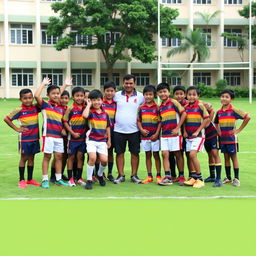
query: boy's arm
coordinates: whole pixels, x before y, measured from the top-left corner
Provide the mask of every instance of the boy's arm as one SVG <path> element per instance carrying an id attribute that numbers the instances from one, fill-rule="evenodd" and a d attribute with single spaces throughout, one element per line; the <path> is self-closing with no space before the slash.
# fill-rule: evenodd
<path id="1" fill-rule="evenodd" d="M 221 131 L 218 123 L 214 123 L 214 125 L 216 129 L 219 136 L 221 136 Z"/>
<path id="2" fill-rule="evenodd" d="M 147 136 L 149 133 L 149 131 L 144 129 L 143 128 L 141 123 L 138 119 L 137 121 L 137 125 L 140 131 L 143 136 Z"/>
<path id="3" fill-rule="evenodd" d="M 91 106 L 92 104 L 91 105 L 91 100 L 89 99 L 88 98 L 86 108 L 84 110 L 82 116 L 83 114 L 83 117 L 87 119 L 89 115 Z"/>
<path id="4" fill-rule="evenodd" d="M 157 129 L 155 133 L 155 134 L 152 135 L 151 138 L 152 141 L 155 141 L 159 139 L 159 135 L 161 130 L 161 123 L 160 121 L 157 127 Z"/>
<path id="5" fill-rule="evenodd" d="M 41 96 L 41 94 L 43 90 L 43 89 L 47 84 L 47 86 L 51 83 L 51 79 L 50 79 L 46 77 L 45 77 L 42 82 L 36 90 L 34 96 L 38 104 L 41 106 L 43 102 L 43 100 Z"/>
<path id="6" fill-rule="evenodd" d="M 74 78 L 68 78 L 70 77 L 66 78 L 64 83 L 62 87 L 61 85 L 60 92 L 60 94 L 62 94 L 68 86 L 72 86 L 73 85 L 72 80 Z"/>
<path id="7" fill-rule="evenodd" d="M 73 131 L 68 123 L 69 122 L 64 121 L 64 128 L 75 138 L 79 138 L 80 137 L 80 133 L 76 133 Z"/>
<path id="8" fill-rule="evenodd" d="M 13 129 L 15 131 L 19 133 L 25 132 L 29 130 L 27 127 L 18 127 L 15 125 L 13 123 L 8 117 L 5 117 L 4 120 L 7 124 L 7 125 Z"/>
<path id="9" fill-rule="evenodd" d="M 201 124 L 196 131 L 196 133 L 195 131 L 192 135 L 192 138 L 196 138 L 202 129 L 206 127 L 207 123 L 211 122 L 210 121 L 209 117 L 208 117 L 206 118 L 205 118 Z"/>
<path id="10" fill-rule="evenodd" d="M 250 117 L 248 114 L 243 121 L 240 127 L 238 128 L 240 129 L 235 129 L 232 131 L 230 132 L 233 134 L 237 134 L 241 132 L 248 123 L 250 121 Z"/>
<path id="11" fill-rule="evenodd" d="M 107 138 L 107 144 L 108 150 L 111 146 L 111 134 L 110 127 L 108 127 L 106 128 Z"/>
<path id="12" fill-rule="evenodd" d="M 176 128 L 172 130 L 171 134 L 175 136 L 179 134 L 179 131 L 181 127 L 185 121 L 187 115 L 185 111 L 183 112 L 182 112 L 179 123 L 177 124 Z"/>

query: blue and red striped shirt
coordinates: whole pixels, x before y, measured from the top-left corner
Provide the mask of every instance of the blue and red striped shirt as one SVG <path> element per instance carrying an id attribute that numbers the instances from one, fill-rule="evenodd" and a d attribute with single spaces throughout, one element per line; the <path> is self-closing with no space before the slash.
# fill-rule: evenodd
<path id="1" fill-rule="evenodd" d="M 218 136 L 217 130 L 216 129 L 213 123 L 214 122 L 210 122 L 210 125 L 209 123 L 208 127 L 205 128 L 205 140 L 209 140 L 210 139 Z M 208 110 L 207 110 L 209 114 L 211 114 L 213 110 L 212 108 Z"/>
<path id="2" fill-rule="evenodd" d="M 110 127 L 112 131 L 114 128 L 115 121 L 115 117 L 117 105 L 115 101 L 113 100 L 110 102 L 106 100 L 108 99 L 104 98 L 103 101 L 102 107 L 104 111 L 108 114 L 110 121 Z"/>

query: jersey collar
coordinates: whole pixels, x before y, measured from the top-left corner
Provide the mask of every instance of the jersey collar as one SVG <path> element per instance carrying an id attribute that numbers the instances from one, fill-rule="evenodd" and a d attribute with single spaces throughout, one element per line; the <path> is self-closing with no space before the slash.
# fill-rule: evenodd
<path id="1" fill-rule="evenodd" d="M 103 104 L 112 104 L 116 102 L 112 99 L 110 103 L 104 96 L 103 100 Z"/>
<path id="2" fill-rule="evenodd" d="M 123 89 L 121 93 L 123 95 L 128 97 L 135 96 L 137 96 L 137 91 L 135 88 L 132 95 L 130 96 L 127 95 L 125 91 L 125 89 Z"/>
<path id="3" fill-rule="evenodd" d="M 224 112 L 232 109 L 233 107 L 230 103 L 228 107 L 225 111 L 222 106 L 221 110 Z"/>

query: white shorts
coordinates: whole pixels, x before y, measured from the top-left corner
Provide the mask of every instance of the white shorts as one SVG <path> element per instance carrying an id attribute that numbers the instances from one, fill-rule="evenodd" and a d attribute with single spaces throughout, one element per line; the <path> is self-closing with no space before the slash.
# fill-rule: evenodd
<path id="1" fill-rule="evenodd" d="M 52 152 L 64 153 L 64 147 L 63 138 L 61 138 L 47 137 L 43 136 L 43 145 L 42 152 L 50 154 L 54 153 Z"/>
<path id="2" fill-rule="evenodd" d="M 188 139 L 186 139 L 186 152 L 190 152 L 192 150 L 197 150 L 195 151 L 201 152 L 203 151 L 205 138 L 197 137 L 196 138 Z"/>
<path id="3" fill-rule="evenodd" d="M 89 141 L 86 141 L 87 148 L 85 149 L 87 149 L 87 153 L 94 153 L 92 152 L 102 154 L 108 156 L 108 152 L 107 143 L 105 142 L 101 142 L 93 141 L 87 140 Z"/>
<path id="4" fill-rule="evenodd" d="M 164 151 L 180 151 L 182 148 L 182 136 L 176 136 L 174 137 L 161 137 L 161 150 Z"/>
<path id="5" fill-rule="evenodd" d="M 149 151 L 154 152 L 158 152 L 160 149 L 160 142 L 159 140 L 155 141 L 147 140 L 141 140 L 141 149 L 143 152 L 147 152 Z"/>

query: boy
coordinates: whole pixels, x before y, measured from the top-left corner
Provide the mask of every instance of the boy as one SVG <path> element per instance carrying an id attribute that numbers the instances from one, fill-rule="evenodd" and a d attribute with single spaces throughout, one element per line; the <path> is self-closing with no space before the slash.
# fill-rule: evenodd
<path id="1" fill-rule="evenodd" d="M 89 159 L 87 166 L 87 179 L 85 189 L 92 189 L 92 178 L 93 172 L 97 157 L 98 156 L 100 163 L 99 169 L 97 173 L 98 178 L 100 186 L 105 186 L 106 184 L 105 179 L 104 181 L 103 173 L 108 161 L 108 150 L 111 146 L 110 123 L 108 114 L 102 109 L 103 98 L 103 94 L 98 90 L 92 90 L 89 94 L 87 105 L 83 113 L 83 117 L 88 120 L 89 127 L 90 129 L 87 133 L 87 138 L 86 142 Z"/>
<path id="2" fill-rule="evenodd" d="M 85 186 L 85 182 L 82 178 L 82 170 L 84 162 L 84 155 L 86 152 L 85 137 L 86 139 L 86 120 L 84 119 L 82 114 L 84 109 L 84 95 L 85 95 L 83 87 L 76 87 L 72 90 L 73 106 L 67 109 L 64 116 L 63 120 L 65 129 L 69 132 L 68 141 L 68 176 L 69 182 L 68 182 L 70 186 L 75 186 L 75 182 L 74 178 L 76 178 L 78 184 Z M 75 177 L 73 168 L 75 157 L 77 160 L 77 174 Z"/>
<path id="3" fill-rule="evenodd" d="M 60 99 L 60 88 L 54 85 L 50 85 L 51 81 L 49 78 L 44 78 L 41 84 L 37 89 L 35 93 L 35 98 L 40 107 L 42 111 L 44 123 L 43 126 L 43 150 L 44 154 L 42 166 L 43 177 L 42 182 L 42 188 L 49 188 L 48 173 L 49 164 L 52 154 L 54 154 L 55 160 L 55 166 L 56 172 L 55 176 L 57 185 L 67 186 L 69 185 L 62 180 L 62 155 L 64 152 L 62 133 L 63 127 L 62 120 L 64 112 L 63 108 L 59 105 Z M 41 96 L 42 91 L 45 86 L 48 86 L 47 90 L 48 102 L 44 101 Z"/>
<path id="4" fill-rule="evenodd" d="M 142 151 L 146 153 L 146 164 L 148 176 L 142 183 L 144 184 L 148 183 L 153 182 L 152 167 L 152 161 L 151 159 L 152 155 L 152 151 L 155 161 L 155 165 L 157 173 L 156 176 L 156 183 L 158 184 L 161 180 L 161 161 L 159 155 L 160 146 L 159 137 L 161 126 L 159 115 L 159 109 L 154 100 L 156 97 L 156 90 L 154 86 L 149 85 L 144 88 L 143 93 L 145 99 L 145 103 L 140 106 L 138 110 L 138 115 L 137 124 L 139 129 L 141 133 L 141 147 Z"/>
<path id="5" fill-rule="evenodd" d="M 25 188 L 29 185 L 40 186 L 40 183 L 33 180 L 34 158 L 35 154 L 40 153 L 39 137 L 38 110 L 37 106 L 33 105 L 33 95 L 31 89 L 22 89 L 19 94 L 22 105 L 18 108 L 13 111 L 7 116 L 3 120 L 14 130 L 19 133 L 19 149 L 21 156 L 19 164 L 19 173 L 20 177 L 18 185 L 19 188 Z M 26 182 L 24 176 L 24 175 L 26 163 L 27 163 L 27 167 L 28 177 Z M 13 120 L 19 120 L 20 128 L 13 124 Z"/>
<path id="6" fill-rule="evenodd" d="M 112 174 L 113 166 L 114 162 L 113 153 L 114 146 L 113 148 L 113 134 L 115 119 L 116 106 L 116 102 L 113 100 L 116 90 L 116 86 L 114 82 L 108 82 L 104 84 L 104 94 L 103 103 L 102 107 L 105 112 L 109 115 L 110 122 L 111 138 L 112 144 L 110 148 L 108 150 L 108 172 L 107 179 L 112 182 L 114 181 L 114 178 Z"/>
<path id="7" fill-rule="evenodd" d="M 226 177 L 223 182 L 223 184 L 232 184 L 237 187 L 240 186 L 239 175 L 239 165 L 237 156 L 238 148 L 237 134 L 242 131 L 249 121 L 250 117 L 248 114 L 241 110 L 236 108 L 231 105 L 232 102 L 235 97 L 235 95 L 233 91 L 229 89 L 226 89 L 221 92 L 220 100 L 222 105 L 221 109 L 217 111 L 216 116 L 214 122 L 220 137 L 221 152 L 224 153 L 225 165 Z M 237 119 L 244 119 L 241 125 L 237 130 L 235 126 Z M 230 159 L 232 160 L 234 171 L 234 178 L 232 182 L 231 178 L 231 168 Z"/>
<path id="8" fill-rule="evenodd" d="M 165 173 L 165 177 L 157 184 L 162 185 L 170 185 L 173 183 L 171 178 L 170 173 L 169 152 L 173 152 L 177 160 L 177 166 L 179 171 L 180 181 L 180 185 L 185 181 L 184 174 L 184 162 L 183 157 L 181 152 L 182 142 L 182 137 L 180 133 L 180 129 L 182 125 L 185 120 L 186 116 L 185 110 L 176 100 L 169 98 L 170 94 L 170 89 L 168 83 L 160 83 L 157 87 L 157 91 L 158 95 L 162 101 L 159 109 L 161 124 L 161 137 L 160 141 L 163 159 L 163 164 Z"/>
<path id="9" fill-rule="evenodd" d="M 184 138 L 186 138 L 186 151 L 189 152 L 189 160 L 195 172 L 192 172 L 189 180 L 184 182 L 184 184 L 189 186 L 193 186 L 193 188 L 199 188 L 204 187 L 204 182 L 202 178 L 200 164 L 197 158 L 197 153 L 203 150 L 204 136 L 202 130 L 208 125 L 210 121 L 208 113 L 206 109 L 203 104 L 198 101 L 200 94 L 198 88 L 194 86 L 190 86 L 187 90 L 187 99 L 189 103 L 185 108 L 187 116 L 184 126 Z"/>

